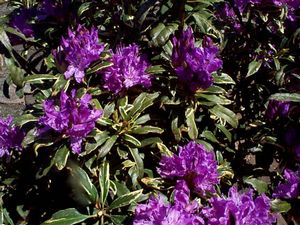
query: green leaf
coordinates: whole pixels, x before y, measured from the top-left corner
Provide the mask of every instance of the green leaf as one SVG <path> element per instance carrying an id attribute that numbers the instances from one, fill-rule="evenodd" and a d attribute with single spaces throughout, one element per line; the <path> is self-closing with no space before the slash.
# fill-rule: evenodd
<path id="1" fill-rule="evenodd" d="M 33 74 L 35 75 L 26 76 L 24 79 L 25 82 L 33 82 L 38 81 L 42 82 L 44 80 L 57 80 L 58 78 L 59 77 L 49 74 Z"/>
<path id="2" fill-rule="evenodd" d="M 207 130 L 205 131 L 203 131 L 201 135 L 203 137 L 209 140 L 210 141 L 217 143 L 219 142 L 215 136 L 211 131 Z"/>
<path id="3" fill-rule="evenodd" d="M 100 131 L 102 132 L 97 132 L 94 136 L 94 138 L 96 142 L 97 143 L 91 143 L 87 142 L 85 146 L 85 151 L 84 151 L 79 155 L 86 155 L 90 153 L 95 150 L 105 142 L 106 142 L 106 141 L 109 137 L 109 132 L 107 131 L 102 131 L 104 132 Z"/>
<path id="4" fill-rule="evenodd" d="M 98 72 L 98 71 L 111 66 L 114 64 L 112 62 L 108 62 L 106 61 L 104 62 L 100 62 L 95 65 L 93 65 L 93 67 L 87 70 L 87 74 L 89 74 L 93 73 Z"/>
<path id="5" fill-rule="evenodd" d="M 61 210 L 57 212 L 52 215 L 51 219 L 48 220 L 42 223 L 41 225 L 70 225 L 77 224 L 84 221 L 89 218 L 94 217 L 89 215 L 84 215 L 80 213 L 74 208 L 69 208 L 67 209 Z"/>
<path id="6" fill-rule="evenodd" d="M 128 116 L 127 112 L 125 107 L 120 106 L 119 109 L 120 114 L 123 120 L 127 120 Z"/>
<path id="7" fill-rule="evenodd" d="M 130 204 L 139 198 L 142 194 L 143 189 L 128 193 L 119 197 L 115 200 L 113 201 L 109 207 L 111 210 L 114 209 L 126 206 Z"/>
<path id="8" fill-rule="evenodd" d="M 150 32 L 150 37 L 151 35 L 152 39 L 150 42 L 151 45 L 157 47 L 162 46 L 168 41 L 171 34 L 173 34 L 178 27 L 178 24 L 174 23 L 172 23 L 165 25 L 161 23 L 159 25 Z"/>
<path id="9" fill-rule="evenodd" d="M 36 135 L 37 129 L 36 127 L 32 129 L 27 132 L 25 137 L 24 138 L 22 142 L 22 147 L 25 148 L 30 144 L 34 142 Z"/>
<path id="10" fill-rule="evenodd" d="M 262 64 L 262 60 L 256 61 L 257 60 L 253 60 L 250 64 L 249 62 L 248 69 L 248 71 L 246 77 L 252 76 L 253 74 L 257 73 L 260 68 Z"/>
<path id="11" fill-rule="evenodd" d="M 159 96 L 159 93 L 155 92 L 157 93 L 150 94 L 146 93 L 142 93 L 137 97 L 133 103 L 133 106 L 130 111 L 129 109 L 128 115 L 128 119 L 129 117 L 131 121 L 135 121 L 144 110 L 150 106 L 153 105 L 153 101 Z"/>
<path id="12" fill-rule="evenodd" d="M 228 109 L 223 106 L 219 105 L 215 105 L 212 109 L 209 109 L 210 112 L 219 118 L 224 120 L 229 123 L 232 127 L 237 128 L 238 124 L 238 120 L 236 114 L 232 111 Z"/>
<path id="13" fill-rule="evenodd" d="M 216 104 L 224 105 L 228 105 L 232 103 L 232 101 L 221 95 L 220 96 L 212 94 L 206 94 L 200 93 L 202 94 L 196 94 L 196 97 L 205 99 Z"/>
<path id="14" fill-rule="evenodd" d="M 219 38 L 223 37 L 222 36 L 222 35 L 213 25 L 210 18 L 208 17 L 211 17 L 211 14 L 204 10 L 200 10 L 202 11 L 194 13 L 192 15 L 196 23 L 198 28 L 199 28 L 201 32 L 206 34 L 210 33 L 215 35 Z"/>
<path id="15" fill-rule="evenodd" d="M 11 59 L 5 58 L 5 63 L 8 68 L 9 72 L 9 75 L 12 81 L 15 85 L 19 87 L 23 87 L 24 85 L 24 79 L 25 71 L 21 68 L 15 64 L 15 62 Z"/>
<path id="16" fill-rule="evenodd" d="M 15 29 L 11 27 L 6 26 L 5 28 L 4 26 L 4 30 L 8 33 L 14 34 L 15 35 L 26 41 L 35 42 L 34 38 L 31 37 L 27 38 L 23 33 L 19 32 Z M 0 3 L 1 5 L 1 0 Z"/>
<path id="17" fill-rule="evenodd" d="M 110 167 L 109 163 L 106 161 L 104 161 L 101 166 L 99 172 L 99 177 L 100 193 L 100 199 L 99 199 L 102 206 L 104 209 L 105 204 L 108 194 L 110 186 L 110 175 L 109 171 Z"/>
<path id="18" fill-rule="evenodd" d="M 56 95 L 63 90 L 66 90 L 68 88 L 70 81 L 70 79 L 68 80 L 65 79 L 63 74 L 60 74 L 58 78 L 54 84 L 52 88 L 52 95 L 54 96 Z"/>
<path id="19" fill-rule="evenodd" d="M 176 141 L 180 141 L 182 136 L 181 131 L 178 127 L 178 116 L 174 118 L 171 123 L 171 129 Z"/>
<path id="20" fill-rule="evenodd" d="M 228 129 L 224 126 L 220 124 L 216 124 L 216 127 L 221 130 L 230 142 L 232 141 L 232 135 Z"/>
<path id="21" fill-rule="evenodd" d="M 156 66 L 152 66 L 148 68 L 146 72 L 150 74 L 160 74 L 166 71 L 161 65 L 154 65 Z"/>
<path id="22" fill-rule="evenodd" d="M 105 106 L 103 110 L 103 117 L 107 117 L 107 118 L 111 116 L 115 109 L 115 103 L 111 102 L 113 103 L 110 103 L 106 105 Z"/>
<path id="23" fill-rule="evenodd" d="M 197 143 L 204 145 L 207 150 L 212 151 L 213 151 L 214 148 L 213 147 L 211 144 L 203 140 L 196 140 Z"/>
<path id="24" fill-rule="evenodd" d="M 97 189 L 96 188 L 93 184 L 88 175 L 82 168 L 75 164 L 70 165 L 71 171 L 70 184 L 72 185 L 74 194 L 76 199 L 77 200 L 83 205 L 95 204 L 98 197 Z"/>
<path id="25" fill-rule="evenodd" d="M 138 178 L 142 178 L 144 175 L 144 166 L 143 159 L 141 157 L 137 148 L 131 148 L 129 147 L 130 152 L 134 159 L 138 172 Z"/>
<path id="26" fill-rule="evenodd" d="M 221 75 L 215 74 L 213 74 L 214 82 L 216 84 L 235 84 L 235 82 L 229 75 L 225 73 L 221 73 Z"/>
<path id="27" fill-rule="evenodd" d="M 145 114 L 147 115 L 144 115 L 138 118 L 134 123 L 138 125 L 141 125 L 147 122 L 151 119 L 149 114 Z"/>
<path id="28" fill-rule="evenodd" d="M 132 131 L 132 133 L 137 134 L 141 134 L 156 133 L 160 134 L 164 132 L 164 130 L 158 127 L 150 126 L 143 126 L 135 128 Z"/>
<path id="29" fill-rule="evenodd" d="M 265 182 L 256 178 L 251 178 L 247 177 L 249 178 L 244 178 L 244 182 L 252 186 L 259 194 L 264 193 L 268 191 L 268 184 Z"/>
<path id="30" fill-rule="evenodd" d="M 189 107 L 189 109 L 188 107 L 185 113 L 186 121 L 188 128 L 188 134 L 190 138 L 194 140 L 197 139 L 198 135 L 198 131 L 195 121 L 194 112 L 195 112 L 193 108 Z"/>
<path id="31" fill-rule="evenodd" d="M 125 184 L 117 181 L 114 181 L 114 183 L 117 188 L 117 196 L 119 197 L 124 195 L 130 193 L 130 191 Z"/>
<path id="32" fill-rule="evenodd" d="M 82 4 L 81 4 L 79 8 L 77 13 L 79 17 L 80 16 L 84 13 L 84 12 L 89 10 L 91 7 L 92 2 L 86 2 Z"/>
<path id="33" fill-rule="evenodd" d="M 0 41 L 4 46 L 11 54 L 12 56 L 12 47 L 8 37 L 5 31 L 1 25 L 0 30 Z"/>
<path id="34" fill-rule="evenodd" d="M 139 140 L 132 136 L 128 134 L 124 134 L 123 139 L 127 142 L 137 147 L 140 147 L 141 146 L 141 142 Z"/>
<path id="35" fill-rule="evenodd" d="M 273 199 L 275 200 L 271 201 L 271 207 L 272 211 L 279 213 L 284 213 L 288 212 L 291 208 L 291 207 L 290 203 L 289 203 L 285 201 L 283 201 L 279 199 Z"/>
<path id="36" fill-rule="evenodd" d="M 143 101 L 144 101 L 147 95 L 146 93 L 142 93 L 134 100 L 133 105 L 133 107 L 131 109 L 128 113 L 128 118 L 131 118 L 141 109 Z"/>
<path id="37" fill-rule="evenodd" d="M 168 156 L 173 156 L 173 152 L 172 152 L 162 143 L 157 143 L 157 146 L 161 153 L 162 154 Z"/>
<path id="38" fill-rule="evenodd" d="M 155 147 L 157 143 L 162 143 L 162 140 L 158 137 L 149 137 L 151 138 L 147 138 L 141 141 L 141 147 L 144 147 L 150 145 L 155 145 Z"/>
<path id="39" fill-rule="evenodd" d="M 296 102 L 300 102 L 300 94 L 296 93 L 277 93 L 272 95 L 271 94 L 270 99 L 274 99 L 280 101 L 287 101 Z"/>
<path id="40" fill-rule="evenodd" d="M 1 205 L 0 207 L 0 224 L 2 225 L 6 224 L 5 225 L 9 224 L 10 225 L 14 225 L 14 223 L 11 218 L 8 212 L 4 207 L 3 209 Z M 2 199 L 1 200 L 2 202 Z"/>
<path id="41" fill-rule="evenodd" d="M 23 115 L 16 117 L 15 117 L 14 121 L 17 126 L 22 126 L 27 123 L 31 122 L 35 122 L 39 119 L 31 114 L 23 114 Z"/>
<path id="42" fill-rule="evenodd" d="M 123 224 L 124 220 L 128 217 L 125 215 L 111 215 L 110 218 L 112 222 L 116 225 L 123 225 L 124 223 Z"/>
<path id="43" fill-rule="evenodd" d="M 111 149 L 115 143 L 118 137 L 118 135 L 114 135 L 112 136 L 105 142 L 104 146 L 101 147 L 99 151 L 98 157 L 101 158 L 107 155 L 108 153 Z"/>
<path id="44" fill-rule="evenodd" d="M 200 94 L 201 93 L 205 93 L 220 94 L 226 94 L 226 90 L 225 89 L 215 85 L 214 85 L 212 86 L 211 86 L 208 88 L 204 90 L 201 90 Z M 197 97 L 197 92 L 196 95 Z"/>
<path id="45" fill-rule="evenodd" d="M 66 147 L 68 146 L 64 145 L 58 149 L 52 161 L 53 161 L 53 163 L 57 168 L 58 170 L 62 170 L 66 165 L 70 152 L 70 150 Z"/>

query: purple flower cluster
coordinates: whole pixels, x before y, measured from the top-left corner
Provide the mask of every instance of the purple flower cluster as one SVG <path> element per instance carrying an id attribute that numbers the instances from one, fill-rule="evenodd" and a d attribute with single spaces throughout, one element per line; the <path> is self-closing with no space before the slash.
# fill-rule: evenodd
<path id="1" fill-rule="evenodd" d="M 204 224 L 203 219 L 199 216 L 198 212 L 199 208 L 199 204 L 195 201 L 190 201 L 190 191 L 185 181 L 178 181 L 175 187 L 174 198 L 174 205 L 164 201 L 163 197 L 159 194 L 156 198 L 152 196 L 149 200 L 147 204 L 141 204 L 136 207 L 135 216 L 133 223 L 133 225 L 200 225 Z"/>
<path id="2" fill-rule="evenodd" d="M 195 42 L 192 29 L 190 27 L 184 31 L 183 31 L 179 38 L 174 37 L 172 40 L 173 48 L 171 59 L 172 59 L 172 64 L 178 76 L 179 80 L 184 82 L 188 87 L 190 91 L 194 92 L 198 89 L 205 89 L 212 85 L 213 79 L 211 73 L 216 71 L 221 68 L 222 64 L 222 60 L 217 58 L 218 48 L 212 44 L 208 46 L 199 47 L 195 47 Z"/>
<path id="3" fill-rule="evenodd" d="M 288 8 L 288 14 L 287 18 L 291 21 L 293 21 L 297 18 L 295 16 L 295 12 L 300 6 L 300 1 L 296 0 L 274 0 L 274 4 L 278 6 L 286 5 Z"/>
<path id="4" fill-rule="evenodd" d="M 207 225 L 229 225 L 233 224 L 238 225 L 270 225 L 276 221 L 276 217 L 270 212 L 270 199 L 263 194 L 255 199 L 253 199 L 253 192 L 254 191 L 250 190 L 244 193 L 239 193 L 236 187 L 231 187 L 229 191 L 229 197 L 225 198 L 215 197 L 210 200 L 211 207 L 208 207 L 202 210 L 202 214 L 206 217 L 208 221 Z"/>
<path id="5" fill-rule="evenodd" d="M 34 34 L 34 32 L 31 24 L 29 24 L 29 21 L 34 17 L 36 13 L 34 9 L 29 9 L 25 8 L 23 9 L 22 9 L 18 12 L 13 14 L 9 23 L 9 24 L 27 37 L 32 37 Z"/>
<path id="6" fill-rule="evenodd" d="M 2 157 L 5 155 L 10 155 L 9 149 L 13 148 L 17 148 L 15 149 L 21 150 L 21 144 L 23 140 L 24 136 L 24 133 L 17 127 L 13 125 L 13 116 L 9 116 L 5 119 L 0 118 L 0 134 L 1 132 L 0 139 L 0 157 Z"/>
<path id="7" fill-rule="evenodd" d="M 64 74 L 66 79 L 68 79 L 74 75 L 75 79 L 78 83 L 82 82 L 84 77 L 84 71 L 91 63 L 99 58 L 104 49 L 104 44 L 99 44 L 98 33 L 97 29 L 93 28 L 90 31 L 84 27 L 80 25 L 78 25 L 76 32 L 72 32 L 71 28 L 68 31 L 68 38 L 62 38 L 61 45 L 64 53 L 66 57 L 66 61 L 69 63 L 67 70 Z"/>
<path id="8" fill-rule="evenodd" d="M 271 100 L 270 100 L 268 104 L 268 106 L 265 114 L 267 119 L 271 121 L 272 121 L 279 117 L 286 117 L 288 114 L 290 107 L 290 102 L 283 101 Z"/>
<path id="9" fill-rule="evenodd" d="M 60 1 L 52 0 L 43 0 L 40 8 L 39 11 L 38 19 L 40 20 L 44 20 L 49 17 L 51 17 L 51 19 L 55 19 L 59 21 L 63 22 L 63 18 L 64 20 L 68 14 L 68 11 L 71 4 L 71 0 L 64 0 Z"/>
<path id="10" fill-rule="evenodd" d="M 262 0 L 234 0 L 234 6 L 238 8 L 240 12 L 243 12 L 247 5 L 250 4 L 256 4 L 261 3 Z"/>
<path id="11" fill-rule="evenodd" d="M 284 183 L 280 183 L 275 189 L 273 195 L 273 197 L 277 198 L 281 198 L 288 199 L 295 198 L 299 196 L 300 196 L 300 168 L 297 168 L 299 169 L 295 172 L 291 170 L 287 169 L 284 172 L 284 177 L 286 180 L 286 182 Z"/>
<path id="12" fill-rule="evenodd" d="M 219 183 L 217 168 L 217 163 L 214 156 L 214 153 L 207 151 L 203 145 L 191 141 L 186 145 L 182 147 L 179 147 L 179 155 L 174 155 L 171 157 L 163 156 L 160 162 L 160 166 L 158 169 L 158 173 L 164 178 L 173 179 L 175 178 L 184 180 L 188 183 L 189 187 L 198 192 L 205 197 L 207 191 L 208 192 L 215 193 L 215 187 L 213 186 Z"/>
<path id="13" fill-rule="evenodd" d="M 55 106 L 54 100 L 46 100 L 43 105 L 43 107 L 45 114 L 44 116 L 40 118 L 40 124 L 44 125 L 49 129 L 51 128 L 58 132 L 62 133 L 70 138 L 71 146 L 73 152 L 79 154 L 81 151 L 81 147 L 82 139 L 87 136 L 87 134 L 91 132 L 95 126 L 95 121 L 102 116 L 103 111 L 95 109 L 90 109 L 89 104 L 91 100 L 91 95 L 85 94 L 79 101 L 76 97 L 76 91 L 72 89 L 70 97 L 65 92 L 61 92 L 60 99 L 60 107 Z"/>
<path id="14" fill-rule="evenodd" d="M 300 159 L 300 138 L 299 140 L 300 129 L 299 125 L 298 125 L 293 124 L 288 126 L 284 133 L 284 141 L 286 146 L 291 152 L 291 153 L 295 155 L 298 160 Z"/>
<path id="15" fill-rule="evenodd" d="M 235 29 L 233 30 L 240 31 L 241 29 L 241 25 L 239 20 L 236 14 L 233 9 L 230 5 L 231 4 L 225 3 L 225 4 L 218 8 L 216 12 L 216 17 L 218 20 L 219 21 L 227 25 L 228 26 L 229 24 L 231 31 L 233 27 Z"/>
<path id="16" fill-rule="evenodd" d="M 151 86 L 151 80 L 149 76 L 146 72 L 147 68 L 151 65 L 146 61 L 145 57 L 140 55 L 139 51 L 139 47 L 135 44 L 125 47 L 121 47 L 117 48 L 116 52 L 112 54 L 111 61 L 113 65 L 107 68 L 104 72 L 104 87 L 110 91 L 116 93 L 116 94 L 123 90 L 125 90 L 136 85 L 140 85 L 147 88 Z"/>

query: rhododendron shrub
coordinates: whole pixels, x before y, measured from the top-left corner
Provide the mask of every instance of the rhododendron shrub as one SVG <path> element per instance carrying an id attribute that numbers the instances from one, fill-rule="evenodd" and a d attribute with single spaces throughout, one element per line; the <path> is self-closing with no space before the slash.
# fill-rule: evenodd
<path id="1" fill-rule="evenodd" d="M 13 1 L 8 2 L 9 13 L 1 18 L 0 33 L 0 47 L 7 69 L 8 76 L 3 87 L 15 86 L 17 95 L 26 100 L 22 115 L 0 115 L 0 197 L 0 224 L 57 225 L 85 224 L 184 225 L 234 225 L 299 224 L 300 174 L 300 118 L 299 45 L 300 1 L 256 0 L 158 1 L 74 0 Z"/>

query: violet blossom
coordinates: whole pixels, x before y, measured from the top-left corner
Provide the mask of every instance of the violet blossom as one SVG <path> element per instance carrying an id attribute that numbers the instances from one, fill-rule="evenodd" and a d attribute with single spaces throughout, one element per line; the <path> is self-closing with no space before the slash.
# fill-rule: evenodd
<path id="1" fill-rule="evenodd" d="M 164 200 L 161 194 L 156 197 L 151 196 L 146 204 L 140 204 L 136 207 L 134 220 L 132 225 L 196 225 L 204 225 L 204 221 L 199 215 L 199 204 L 195 201 L 190 201 L 190 192 L 185 181 L 178 181 L 175 187 L 174 196 L 174 205 Z"/>
<path id="2" fill-rule="evenodd" d="M 276 2 L 278 6 L 285 5 L 286 5 L 288 9 L 288 13 L 287 18 L 291 21 L 295 21 L 296 18 L 295 13 L 296 10 L 299 9 L 300 5 L 300 1 L 298 0 L 282 0 L 280 1 L 276 0 Z"/>
<path id="3" fill-rule="evenodd" d="M 112 52 L 112 56 L 110 60 L 113 64 L 113 65 L 105 69 L 103 76 L 104 82 L 104 88 L 108 89 L 108 90 L 117 94 L 123 90 L 126 90 L 133 86 L 140 85 L 147 88 L 151 86 L 151 80 L 149 75 L 146 71 L 150 65 L 144 56 L 140 54 L 138 45 L 134 44 L 126 47 L 121 46 L 117 48 L 115 53 Z"/>
<path id="4" fill-rule="evenodd" d="M 204 146 L 193 141 L 182 147 L 179 147 L 179 152 L 178 156 L 174 155 L 170 157 L 166 156 L 162 156 L 160 163 L 160 167 L 158 168 L 158 172 L 163 178 L 184 180 L 188 183 L 189 187 L 198 192 L 205 197 L 207 191 L 208 192 L 215 193 L 215 185 L 219 183 L 217 168 L 217 163 L 215 159 L 214 153 L 211 151 L 207 151 Z"/>
<path id="5" fill-rule="evenodd" d="M 213 78 L 211 74 L 221 68 L 223 62 L 217 56 L 219 49 L 212 44 L 209 46 L 195 47 L 195 42 L 193 32 L 190 27 L 182 32 L 179 38 L 174 37 L 172 40 L 173 48 L 171 59 L 172 59 L 172 64 L 174 68 L 179 80 L 184 82 L 188 87 L 190 91 L 194 92 L 198 89 L 205 89 L 209 87 L 213 84 Z"/>
<path id="6" fill-rule="evenodd" d="M 289 169 L 285 169 L 284 173 L 284 177 L 286 181 L 284 183 L 280 183 L 275 189 L 273 195 L 273 197 L 278 198 L 291 199 L 300 196 L 300 185 L 299 187 L 300 181 L 300 168 L 295 172 Z"/>
<path id="7" fill-rule="evenodd" d="M 98 34 L 98 30 L 92 27 L 90 31 L 83 26 L 82 25 L 78 25 L 77 29 L 74 33 L 69 27 L 68 32 L 68 38 L 62 38 L 61 45 L 66 58 L 65 58 L 68 63 L 68 67 L 66 72 L 64 74 L 65 78 L 68 79 L 73 76 L 74 76 L 77 83 L 79 83 L 83 81 L 85 75 L 84 71 L 91 63 L 99 58 L 104 49 L 104 44 L 99 44 Z"/>
<path id="8" fill-rule="evenodd" d="M 239 20 L 236 14 L 233 9 L 229 3 L 224 3 L 224 4 L 217 8 L 216 14 L 215 15 L 218 20 L 218 21 L 223 22 L 221 23 L 225 25 L 223 26 L 230 26 L 229 30 L 230 29 L 234 28 L 235 31 L 240 31 L 241 29 L 241 25 Z"/>
<path id="9" fill-rule="evenodd" d="M 276 220 L 275 215 L 271 213 L 271 205 L 270 200 L 267 196 L 263 194 L 255 199 L 253 197 L 253 190 L 249 190 L 243 193 L 239 193 L 236 187 L 231 187 L 227 198 L 214 197 L 209 200 L 211 207 L 207 207 L 202 210 L 202 214 L 207 218 L 207 225 L 229 225 L 233 224 L 238 225 L 269 225 L 273 224 Z"/>
<path id="10" fill-rule="evenodd" d="M 285 101 L 271 100 L 270 100 L 268 104 L 267 110 L 266 110 L 265 114 L 268 120 L 272 121 L 279 117 L 286 117 L 288 114 L 290 107 L 290 102 Z"/>
<path id="11" fill-rule="evenodd" d="M 27 37 L 32 37 L 34 34 L 33 28 L 31 24 L 28 22 L 33 19 L 36 14 L 35 10 L 33 9 L 31 9 L 23 8 L 13 14 L 10 20 L 9 24 L 17 30 L 23 34 Z"/>
<path id="12" fill-rule="evenodd" d="M 89 104 L 92 98 L 90 94 L 86 94 L 80 98 L 80 100 L 76 98 L 76 90 L 71 90 L 71 96 L 69 96 L 64 92 L 62 90 L 60 97 L 60 106 L 58 107 L 55 105 L 54 100 L 46 100 L 43 105 L 45 115 L 41 117 L 39 122 L 47 128 L 49 129 L 51 128 L 56 131 L 60 133 L 65 135 L 70 138 L 71 146 L 73 152 L 78 154 L 81 152 L 81 148 L 82 140 L 94 129 L 96 120 L 102 116 L 103 112 L 102 110 L 90 109 Z"/>
<path id="13" fill-rule="evenodd" d="M 71 3 L 71 0 L 63 0 L 59 1 L 55 0 L 43 0 L 39 9 L 39 13 L 38 18 L 40 20 L 44 20 L 49 17 L 53 18 L 57 20 L 62 21 L 67 17 L 65 16 L 69 14 L 68 13 Z"/>
<path id="14" fill-rule="evenodd" d="M 284 132 L 284 138 L 283 136 L 285 146 L 289 149 L 292 154 L 296 156 L 295 158 L 299 160 L 300 158 L 300 138 L 299 140 L 300 129 L 299 125 L 295 124 L 292 124 L 291 126 L 290 124 Z"/>
<path id="15" fill-rule="evenodd" d="M 0 139 L 0 158 L 6 155 L 10 155 L 10 149 L 14 148 L 18 150 L 22 150 L 21 144 L 23 140 L 24 136 L 24 132 L 21 131 L 19 127 L 16 127 L 13 123 L 13 117 L 9 115 L 6 119 L 2 118 L 0 118 L 0 134 L 1 132 Z"/>
<path id="16" fill-rule="evenodd" d="M 250 4 L 256 4 L 261 3 L 262 0 L 234 0 L 234 6 L 238 8 L 241 13 L 243 13 L 243 12 L 249 3 Z"/>

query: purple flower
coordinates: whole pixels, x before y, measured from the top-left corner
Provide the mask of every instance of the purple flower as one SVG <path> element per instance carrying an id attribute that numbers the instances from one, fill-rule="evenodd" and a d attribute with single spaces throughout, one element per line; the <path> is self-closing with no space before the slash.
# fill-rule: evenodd
<path id="1" fill-rule="evenodd" d="M 31 37 L 35 34 L 34 33 L 31 23 L 30 25 L 29 22 L 35 15 L 36 14 L 34 9 L 29 9 L 25 8 L 18 11 L 19 12 L 14 12 L 14 14 L 12 16 L 9 24 L 27 37 Z"/>
<path id="2" fill-rule="evenodd" d="M 53 100 L 46 100 L 43 105 L 43 107 L 45 114 L 44 116 L 40 118 L 40 124 L 45 125 L 46 129 L 51 128 L 60 133 L 64 134 L 70 138 L 71 146 L 73 152 L 79 154 L 81 151 L 81 147 L 82 139 L 87 136 L 87 134 L 91 132 L 95 126 L 95 121 L 102 116 L 103 111 L 95 109 L 90 109 L 89 104 L 91 100 L 91 95 L 85 94 L 79 101 L 76 97 L 75 90 L 72 90 L 70 98 L 65 92 L 61 92 L 60 99 L 60 105 L 59 109 L 55 105 Z"/>
<path id="3" fill-rule="evenodd" d="M 281 3 L 282 5 L 286 5 L 288 8 L 288 14 L 287 18 L 291 21 L 294 21 L 296 19 L 295 12 L 300 6 L 300 1 L 298 0 L 282 0 Z"/>
<path id="4" fill-rule="evenodd" d="M 158 195 L 156 198 L 152 196 L 146 204 L 140 204 L 136 207 L 134 220 L 132 225 L 196 225 L 200 225 L 204 224 L 203 219 L 196 214 L 198 214 L 199 206 L 197 202 L 195 201 L 190 202 L 190 192 L 185 182 L 186 181 L 178 181 L 175 187 L 174 198 L 174 205 L 164 201 L 162 196 Z"/>
<path id="5" fill-rule="evenodd" d="M 136 85 L 140 85 L 146 87 L 146 88 L 151 86 L 151 80 L 149 76 L 146 72 L 147 69 L 150 65 L 146 60 L 144 56 L 140 56 L 139 47 L 135 44 L 124 47 L 117 47 L 116 53 L 112 53 L 111 61 L 113 65 L 107 68 L 104 72 L 104 87 L 110 91 L 116 93 L 116 94 L 123 90 L 125 90 Z"/>
<path id="6" fill-rule="evenodd" d="M 172 179 L 176 178 L 183 179 L 188 183 L 189 187 L 193 189 L 201 194 L 205 196 L 207 192 L 215 193 L 215 187 L 213 186 L 219 183 L 217 168 L 217 163 L 214 156 L 214 153 L 207 151 L 203 145 L 191 141 L 183 147 L 179 147 L 179 155 L 174 155 L 171 157 L 163 156 L 160 162 L 160 167 L 158 168 L 158 172 L 161 176 L 165 178 Z"/>
<path id="7" fill-rule="evenodd" d="M 265 114 L 267 119 L 271 121 L 274 120 L 279 117 L 286 117 L 288 114 L 290 106 L 290 102 L 283 101 L 271 100 L 270 100 L 268 104 L 268 106 Z"/>
<path id="8" fill-rule="evenodd" d="M 89 31 L 84 26 L 78 25 L 76 32 L 72 32 L 71 29 L 68 29 L 68 38 L 62 38 L 61 46 L 66 57 L 66 61 L 69 63 L 67 70 L 64 74 L 66 79 L 68 79 L 74 75 L 75 79 L 78 83 L 82 82 L 84 77 L 84 71 L 91 63 L 99 58 L 104 49 L 104 44 L 99 44 L 98 33 L 97 29 L 93 28 Z"/>
<path id="9" fill-rule="evenodd" d="M 289 149 L 291 153 L 295 155 L 298 160 L 300 159 L 300 138 L 299 140 L 300 129 L 299 125 L 291 124 L 293 125 L 289 125 L 284 133 L 284 143 L 288 149 Z"/>
<path id="10" fill-rule="evenodd" d="M 9 149 L 14 148 L 20 150 L 21 150 L 21 144 L 23 140 L 24 136 L 24 134 L 19 128 L 14 126 L 13 123 L 13 116 L 9 116 L 5 119 L 0 118 L 0 134 L 1 132 L 0 139 L 0 157 L 2 157 L 5 155 L 10 155 Z"/>
<path id="11" fill-rule="evenodd" d="M 234 0 L 234 4 L 236 8 L 237 7 L 241 13 L 242 13 L 248 4 L 256 4 L 261 3 L 262 0 Z"/>
<path id="12" fill-rule="evenodd" d="M 172 64 L 178 76 L 179 80 L 184 82 L 188 87 L 190 91 L 194 92 L 198 89 L 205 89 L 212 85 L 213 79 L 211 73 L 217 71 L 222 65 L 222 61 L 216 57 L 219 50 L 216 46 L 212 45 L 200 47 L 195 47 L 195 42 L 192 30 L 190 27 L 182 33 L 178 39 L 175 36 L 172 40 L 173 45 L 173 49 L 171 58 L 172 60 Z"/>
<path id="13" fill-rule="evenodd" d="M 43 20 L 49 17 L 53 18 L 57 20 L 62 21 L 66 18 L 66 15 L 68 15 L 68 11 L 71 4 L 71 0 L 64 0 L 60 1 L 52 0 L 43 0 L 39 12 L 38 18 L 39 20 Z"/>
<path id="14" fill-rule="evenodd" d="M 288 199 L 295 198 L 299 196 L 300 196 L 300 185 L 299 187 L 300 181 L 300 168 L 295 172 L 291 170 L 287 169 L 284 172 L 284 177 L 286 181 L 285 183 L 280 183 L 275 189 L 273 195 L 273 197 L 277 198 L 281 198 Z"/>
<path id="15" fill-rule="evenodd" d="M 225 4 L 219 7 L 216 12 L 216 18 L 226 26 L 230 25 L 229 26 L 234 28 L 234 30 L 239 31 L 241 30 L 241 25 L 239 20 L 233 9 L 230 5 L 231 4 L 226 3 Z"/>
<path id="16" fill-rule="evenodd" d="M 206 217 L 209 225 L 233 225 L 231 224 L 240 225 L 266 225 L 270 224 L 270 225 L 276 221 L 276 217 L 270 212 L 270 199 L 263 194 L 255 199 L 253 199 L 253 192 L 254 191 L 250 190 L 244 193 L 239 193 L 236 187 L 230 187 L 229 194 L 228 198 L 224 198 L 216 197 L 210 199 L 210 203 L 211 207 L 208 207 L 202 210 L 202 214 Z"/>

